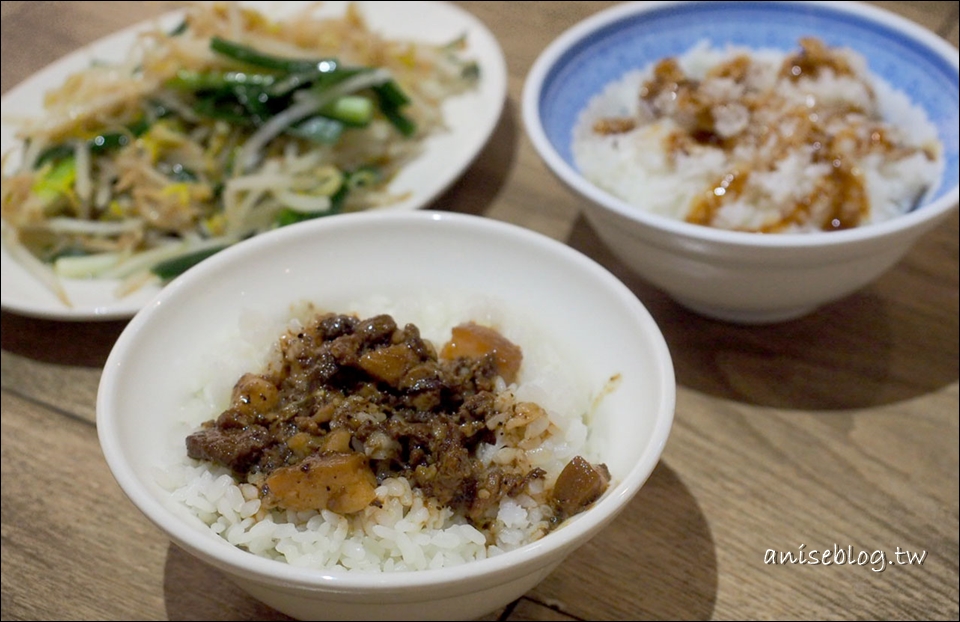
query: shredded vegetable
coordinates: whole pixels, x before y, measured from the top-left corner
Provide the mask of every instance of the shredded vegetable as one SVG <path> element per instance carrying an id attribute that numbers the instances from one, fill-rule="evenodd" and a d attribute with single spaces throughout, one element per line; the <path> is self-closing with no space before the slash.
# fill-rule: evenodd
<path id="1" fill-rule="evenodd" d="M 152 280 L 166 281 L 211 254 L 263 231 L 337 213 L 372 209 L 402 200 L 388 189 L 391 179 L 420 152 L 425 137 L 445 130 L 441 106 L 446 99 L 474 88 L 481 77 L 476 63 L 464 57 L 465 41 L 461 34 L 446 45 L 388 39 L 372 30 L 354 4 L 341 16 L 318 16 L 313 5 L 283 19 L 274 19 L 236 3 L 213 2 L 190 5 L 180 26 L 169 33 L 156 28 L 140 35 L 127 58 L 117 63 L 96 62 L 46 94 L 43 115 L 20 126 L 20 161 L 2 176 L 2 210 L 5 243 L 22 263 L 69 304 L 59 278 L 121 278 L 120 294 Z"/>

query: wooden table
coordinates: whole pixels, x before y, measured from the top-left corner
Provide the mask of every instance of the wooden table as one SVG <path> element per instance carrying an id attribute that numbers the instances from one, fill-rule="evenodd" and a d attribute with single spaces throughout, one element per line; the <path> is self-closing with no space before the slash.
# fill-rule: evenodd
<path id="1" fill-rule="evenodd" d="M 480 214 L 540 231 L 593 257 L 622 279 L 648 307 L 664 332 L 675 361 L 678 389 L 675 426 L 661 461 L 637 497 L 609 528 L 577 552 L 529 594 L 488 619 L 519 620 L 629 619 L 958 619 L 958 219 L 955 215 L 920 241 L 901 263 L 871 286 L 806 318 L 774 326 L 746 328 L 703 319 L 676 305 L 616 261 L 581 216 L 581 202 L 550 175 L 524 135 L 520 107 L 523 78 L 542 49 L 566 28 L 610 2 L 460 2 L 489 26 L 503 45 L 509 69 L 509 100 L 491 141 L 467 173 L 432 207 Z M 95 398 L 103 363 L 125 322 L 62 323 L 2 314 L 2 619 L 283 619 L 281 615 L 246 596 L 214 570 L 177 549 L 125 499 L 101 456 L 95 426 Z M 80 45 L 175 6 L 168 2 L 2 2 L 2 91 Z M 958 46 L 957 2 L 876 2 L 922 24 Z M 868 557 L 866 564 L 765 564 L 766 553 L 835 549 Z M 893 558 L 897 550 L 926 555 L 921 562 L 880 566 L 869 559 L 878 550 Z"/>

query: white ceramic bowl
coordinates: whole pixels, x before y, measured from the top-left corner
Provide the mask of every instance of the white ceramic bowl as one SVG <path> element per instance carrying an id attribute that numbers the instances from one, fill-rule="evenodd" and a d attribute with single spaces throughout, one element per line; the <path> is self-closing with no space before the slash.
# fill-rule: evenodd
<path id="1" fill-rule="evenodd" d="M 748 324 L 774 322 L 799 317 L 865 286 L 896 264 L 920 237 L 945 219 L 958 205 L 958 51 L 939 37 L 908 20 L 864 3 L 806 2 L 639 2 L 621 4 L 596 14 L 568 29 L 546 48 L 533 65 L 524 86 L 522 109 L 527 135 L 551 171 L 571 189 L 585 198 L 583 215 L 614 254 L 639 275 L 692 310 L 719 319 Z M 729 43 L 756 48 L 795 50 L 800 36 L 815 35 L 829 45 L 844 45 L 862 53 L 872 71 L 924 108 L 944 148 L 944 174 L 938 187 L 908 213 L 883 222 L 840 231 L 784 234 L 737 232 L 692 224 L 643 211 L 598 188 L 581 175 L 572 156 L 571 133 L 580 112 L 593 96 L 630 69 L 641 69 L 664 57 L 682 54 L 703 39 L 719 46 Z"/>
<path id="2" fill-rule="evenodd" d="M 97 427 L 105 460 L 126 495 L 169 538 L 194 556 L 222 570 L 253 596 L 284 613 L 302 619 L 474 619 L 506 605 L 536 585 L 571 553 L 611 522 L 637 492 L 657 464 L 671 428 L 675 401 L 675 380 L 670 355 L 656 323 L 633 294 L 604 268 L 564 244 L 523 228 L 490 219 L 453 213 L 425 211 L 340 215 L 268 233 L 221 252 L 176 279 L 132 319 L 118 339 L 106 363 L 97 399 Z M 443 569 L 377 573 L 311 570 L 257 556 L 233 546 L 182 511 L 156 479 L 159 468 L 182 455 L 186 428 L 175 422 L 199 387 L 231 384 L 238 376 L 235 364 L 211 364 L 235 347 L 236 334 L 243 332 L 251 342 L 273 343 L 293 304 L 307 299 L 328 310 L 347 311 L 352 302 L 379 295 L 392 303 L 417 304 L 425 294 L 432 301 L 483 300 L 482 307 L 528 323 L 556 345 L 564 363 L 583 371 L 578 377 L 601 398 L 589 430 L 615 481 L 596 504 L 537 542 L 504 554 Z"/>

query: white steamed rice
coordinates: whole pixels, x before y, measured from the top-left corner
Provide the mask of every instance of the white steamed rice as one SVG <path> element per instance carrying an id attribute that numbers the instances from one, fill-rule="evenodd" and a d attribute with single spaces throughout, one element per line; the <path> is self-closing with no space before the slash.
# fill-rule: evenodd
<path id="1" fill-rule="evenodd" d="M 811 148 L 797 149 L 772 162 L 762 152 L 728 153 L 711 145 L 695 149 L 671 162 L 663 145 L 666 137 L 677 128 L 669 116 L 655 120 L 639 101 L 640 86 L 652 76 L 653 65 L 629 71 L 591 99 L 578 118 L 571 145 L 576 166 L 587 179 L 631 205 L 653 213 L 681 220 L 687 217 L 696 198 L 718 186 L 716 182 L 745 162 L 751 163 L 750 188 L 732 201 L 726 200 L 711 226 L 756 231 L 780 218 L 787 205 L 795 204 L 816 189 L 818 180 L 830 174 L 829 164 L 813 162 Z M 708 69 L 741 53 L 749 53 L 754 65 L 753 80 L 788 100 L 814 106 L 839 99 L 856 102 L 875 111 L 887 123 L 891 138 L 910 148 L 934 150 L 938 157 L 933 161 L 918 153 L 894 160 L 872 154 L 856 163 L 869 200 L 869 212 L 859 224 L 888 220 L 910 209 L 921 196 L 934 190 L 943 166 L 937 132 L 920 106 L 913 105 L 907 96 L 869 73 L 864 59 L 850 50 L 840 50 L 859 75 L 841 77 L 825 71 L 815 81 L 803 80 L 803 89 L 788 80 L 777 80 L 777 70 L 787 54 L 769 49 L 754 50 L 732 46 L 716 48 L 703 41 L 676 59 L 687 76 L 702 81 Z M 732 106 L 712 108 L 718 133 L 730 137 L 750 121 L 742 107 Z M 640 121 L 632 131 L 604 135 L 593 130 L 594 121 L 605 118 L 634 118 Z M 713 79 L 711 85 L 719 99 L 730 100 L 730 80 Z M 878 97 L 871 102 L 863 83 L 868 82 Z M 817 226 L 798 225 L 784 230 L 816 230 Z M 756 168 L 759 161 L 765 163 L 763 170 Z"/>
<path id="2" fill-rule="evenodd" d="M 171 493 L 173 503 L 229 542 L 252 553 L 302 567 L 384 572 L 442 568 L 494 556 L 540 538 L 548 529 L 549 512 L 528 495 L 503 500 L 490 538 L 447 509 L 425 502 L 403 478 L 386 479 L 376 490 L 378 501 L 356 515 L 344 516 L 325 510 L 320 512 L 262 511 L 255 486 L 237 483 L 229 470 L 187 458 L 184 443 L 185 434 L 205 420 L 215 417 L 226 407 L 233 382 L 244 372 L 264 368 L 281 333 L 304 317 L 304 310 L 295 310 L 292 323 L 276 322 L 248 312 L 221 351 L 202 362 L 199 369 L 214 370 L 198 384 L 196 395 L 184 405 L 178 445 L 171 448 L 172 460 L 158 467 L 157 480 Z M 595 462 L 596 452 L 591 449 L 585 420 L 593 397 L 581 384 L 582 375 L 569 367 L 569 357 L 561 356 L 554 343 L 535 332 L 533 326 L 505 313 L 503 304 L 480 299 L 449 306 L 412 300 L 399 305 L 377 297 L 338 312 L 355 312 L 360 318 L 389 312 L 400 326 L 411 321 L 419 327 L 422 336 L 438 346 L 448 339 L 451 327 L 469 319 L 492 326 L 523 349 L 523 363 L 516 386 L 512 387 L 516 400 L 536 402 L 548 412 L 556 433 L 527 457 L 548 472 L 548 477 L 533 484 L 550 487 L 564 465 L 576 454 Z M 485 446 L 484 460 L 495 460 L 498 447 Z"/>

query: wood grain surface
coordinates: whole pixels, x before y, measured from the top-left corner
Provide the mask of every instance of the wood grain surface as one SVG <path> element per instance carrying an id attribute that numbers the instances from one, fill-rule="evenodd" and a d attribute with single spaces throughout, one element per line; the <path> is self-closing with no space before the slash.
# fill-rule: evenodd
<path id="1" fill-rule="evenodd" d="M 674 356 L 678 385 L 675 425 L 661 461 L 640 493 L 606 530 L 582 547 L 528 594 L 487 620 L 644 619 L 958 619 L 958 558 L 960 551 L 958 495 L 958 214 L 924 237 L 902 261 L 874 284 L 805 318 L 773 326 L 741 327 L 705 319 L 681 308 L 616 261 L 581 215 L 581 202 L 549 173 L 524 135 L 519 101 L 526 73 L 545 46 L 568 27 L 612 2 L 457 2 L 487 24 L 502 44 L 509 67 L 509 99 L 492 139 L 465 175 L 430 207 L 482 215 L 537 230 L 593 257 L 627 284 L 654 315 Z M 205 620 L 286 619 L 241 592 L 219 573 L 173 546 L 121 493 L 100 452 L 95 425 L 95 397 L 104 362 L 125 322 L 55 322 L 2 313 L 2 619 Z M 180 5 L 172 2 L 2 2 L 2 92 L 61 56 L 93 40 Z M 765 564 L 765 551 L 799 552 L 832 549 L 861 553 L 908 551 L 925 554 L 922 564 L 841 564 Z M 958 46 L 957 2 L 875 2 L 913 20 Z"/>

